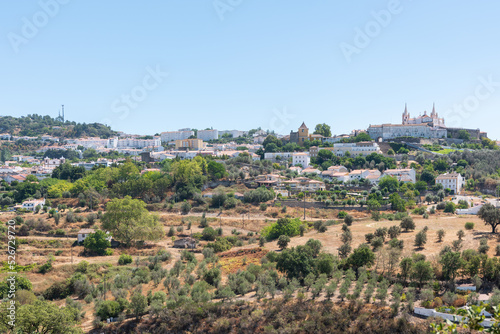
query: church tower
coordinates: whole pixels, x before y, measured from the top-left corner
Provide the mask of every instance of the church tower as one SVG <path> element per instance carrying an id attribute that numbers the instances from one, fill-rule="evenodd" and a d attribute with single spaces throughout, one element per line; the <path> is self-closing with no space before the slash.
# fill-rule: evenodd
<path id="1" fill-rule="evenodd" d="M 433 103 L 433 107 L 431 115 L 431 118 L 435 119 L 436 117 L 437 119 L 437 114 L 435 110 L 435 103 Z"/>
<path id="2" fill-rule="evenodd" d="M 303 145 L 304 141 L 309 139 L 309 136 L 308 129 L 304 122 L 303 122 L 301 126 L 299 127 L 298 132 L 298 138 L 299 142 L 298 143 L 299 145 Z"/>
<path id="3" fill-rule="evenodd" d="M 408 124 L 409 118 L 410 116 L 407 110 L 407 105 L 405 102 L 405 108 L 404 112 L 402 116 L 402 124 Z"/>

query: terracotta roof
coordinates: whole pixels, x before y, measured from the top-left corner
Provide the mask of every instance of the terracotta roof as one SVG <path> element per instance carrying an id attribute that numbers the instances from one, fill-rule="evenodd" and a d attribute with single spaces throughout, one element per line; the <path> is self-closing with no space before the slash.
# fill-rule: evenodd
<path id="1" fill-rule="evenodd" d="M 305 126 L 305 122 L 303 122 L 301 126 L 300 125 L 299 129 L 308 129 L 306 125 Z"/>

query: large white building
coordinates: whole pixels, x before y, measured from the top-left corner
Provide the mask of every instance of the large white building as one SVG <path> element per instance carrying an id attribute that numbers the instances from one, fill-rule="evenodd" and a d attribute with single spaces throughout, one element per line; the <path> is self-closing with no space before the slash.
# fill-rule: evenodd
<path id="1" fill-rule="evenodd" d="M 298 152 L 292 154 L 292 165 L 295 166 L 300 165 L 304 168 L 308 167 L 310 164 L 310 158 L 309 153 L 305 152 Z"/>
<path id="2" fill-rule="evenodd" d="M 373 153 L 383 154 L 379 146 L 376 142 L 372 142 L 366 141 L 368 142 L 346 143 L 337 143 L 333 144 L 333 147 L 324 147 L 310 146 L 309 152 L 311 157 L 316 157 L 321 149 L 332 151 L 335 155 L 339 157 L 343 157 L 347 151 L 353 157 L 361 155 L 365 157 Z"/>
<path id="3" fill-rule="evenodd" d="M 453 193 L 454 194 L 459 194 L 462 188 L 465 183 L 465 179 L 461 175 L 461 174 L 455 172 L 453 173 L 447 173 L 439 175 L 435 180 L 436 184 L 442 184 L 444 189 L 450 189 Z"/>
<path id="4" fill-rule="evenodd" d="M 218 130 L 214 129 L 210 130 L 198 130 L 197 133 L 197 137 L 198 139 L 202 139 L 204 141 L 217 140 L 219 135 Z"/>
<path id="5" fill-rule="evenodd" d="M 411 118 L 406 106 L 402 116 L 402 124 L 392 124 L 370 125 L 367 131 L 371 138 L 378 141 L 387 140 L 402 137 L 431 138 L 446 138 L 448 134 L 445 124 L 444 118 L 439 118 L 434 108 L 429 116 L 425 110 L 424 114 L 414 118 Z"/>
<path id="6" fill-rule="evenodd" d="M 192 136 L 194 136 L 194 131 L 188 130 L 185 130 L 181 131 L 176 131 L 162 132 L 161 135 L 161 141 L 164 142 L 168 142 L 178 140 L 183 140 L 187 139 Z"/>
<path id="7" fill-rule="evenodd" d="M 383 140 L 387 140 L 402 137 L 431 138 L 447 138 L 447 129 L 438 127 L 432 127 L 426 124 L 409 124 L 405 125 L 393 124 L 383 124 L 381 125 L 370 125 L 367 131 L 371 138 L 378 141 Z"/>
<path id="8" fill-rule="evenodd" d="M 219 135 L 222 137 L 223 135 L 228 134 L 232 136 L 232 138 L 236 138 L 244 136 L 247 132 L 248 131 L 232 130 L 222 130 L 224 131 L 219 131 Z"/>
<path id="9" fill-rule="evenodd" d="M 410 114 L 407 110 L 407 106 L 405 104 L 405 109 L 403 113 L 402 120 L 402 124 L 406 125 L 409 124 L 425 124 L 429 125 L 433 127 L 445 127 L 445 123 L 444 118 L 439 118 L 438 113 L 436 113 L 434 104 L 431 114 L 427 116 L 427 111 L 424 111 L 424 114 L 414 118 L 410 118 Z"/>

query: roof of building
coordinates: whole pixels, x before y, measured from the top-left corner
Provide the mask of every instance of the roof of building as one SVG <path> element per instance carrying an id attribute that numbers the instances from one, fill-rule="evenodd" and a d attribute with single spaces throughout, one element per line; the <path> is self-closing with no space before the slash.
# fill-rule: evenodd
<path id="1" fill-rule="evenodd" d="M 95 233 L 95 231 L 96 230 L 87 228 L 83 228 L 77 233 L 80 234 L 88 234 Z"/>
<path id="2" fill-rule="evenodd" d="M 308 129 L 306 125 L 305 126 L 305 122 L 303 122 L 301 126 L 300 125 L 299 129 Z"/>

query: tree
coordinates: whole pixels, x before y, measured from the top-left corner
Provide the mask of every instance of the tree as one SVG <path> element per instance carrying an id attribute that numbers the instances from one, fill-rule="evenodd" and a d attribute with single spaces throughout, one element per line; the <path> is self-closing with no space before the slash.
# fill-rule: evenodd
<path id="1" fill-rule="evenodd" d="M 423 248 L 423 247 L 427 241 L 427 236 L 426 232 L 422 230 L 415 236 L 415 246 L 419 248 Z"/>
<path id="2" fill-rule="evenodd" d="M 465 235 L 464 231 L 463 230 L 459 230 L 457 233 L 458 240 L 461 241 L 462 241 L 462 240 Z"/>
<path id="3" fill-rule="evenodd" d="M 52 334 L 81 333 L 81 330 L 76 327 L 75 315 L 71 307 L 60 307 L 53 303 L 41 300 L 37 300 L 32 304 L 27 304 L 22 306 L 17 310 L 16 325 L 16 330 L 22 333 L 50 333 Z M 6 303 L 1 303 L 5 305 Z"/>
<path id="4" fill-rule="evenodd" d="M 135 293 L 132 297 L 130 303 L 130 308 L 134 314 L 136 318 L 136 320 L 139 320 L 140 315 L 145 312 L 146 309 L 148 305 L 146 297 L 139 293 Z"/>
<path id="5" fill-rule="evenodd" d="M 105 255 L 107 247 L 108 248 L 112 246 L 109 240 L 107 240 L 108 236 L 103 230 L 99 230 L 94 233 L 89 234 L 85 239 L 83 243 L 85 249 L 93 253 L 101 256 Z"/>
<path id="6" fill-rule="evenodd" d="M 318 134 L 323 136 L 326 137 L 331 137 L 331 130 L 330 126 L 324 123 L 320 124 L 317 124 L 315 128 L 314 134 Z"/>
<path id="7" fill-rule="evenodd" d="M 354 219 L 351 215 L 347 214 L 344 218 L 344 222 L 347 226 L 351 226 L 354 220 Z"/>
<path id="8" fill-rule="evenodd" d="M 396 225 L 392 226 L 388 229 L 388 234 L 391 240 L 392 239 L 396 238 L 400 235 L 401 231 L 401 227 Z"/>
<path id="9" fill-rule="evenodd" d="M 442 271 L 445 278 L 446 279 L 454 280 L 456 276 L 459 269 L 464 265 L 464 261 L 461 257 L 459 252 L 453 252 L 449 251 L 451 252 L 447 252 L 441 257 L 440 262 L 442 265 Z"/>
<path id="10" fill-rule="evenodd" d="M 397 179 L 397 178 L 387 175 L 383 177 L 382 177 L 378 185 L 381 190 L 385 188 L 391 193 L 392 193 L 396 192 L 399 188 L 399 183 Z"/>
<path id="11" fill-rule="evenodd" d="M 225 167 L 225 165 L 212 160 L 208 163 L 207 167 L 208 173 L 211 179 L 214 180 L 218 180 L 226 176 L 227 174 Z"/>
<path id="12" fill-rule="evenodd" d="M 415 229 L 415 224 L 412 218 L 410 217 L 404 217 L 401 222 L 400 224 L 401 228 L 405 230 L 407 232 Z"/>
<path id="13" fill-rule="evenodd" d="M 114 199 L 107 203 L 107 210 L 102 219 L 102 228 L 111 232 L 114 238 L 122 242 L 128 247 L 134 242 L 148 240 L 160 240 L 163 235 L 163 229 L 158 220 L 158 216 L 149 213 L 144 202 L 140 200 L 132 199 L 129 195 L 122 199 Z"/>
<path id="14" fill-rule="evenodd" d="M 444 229 L 441 229 L 437 231 L 438 242 L 442 242 L 443 239 L 445 235 L 445 233 Z"/>
<path id="15" fill-rule="evenodd" d="M 286 249 L 290 241 L 290 239 L 289 237 L 285 235 L 281 235 L 278 239 L 278 245 L 281 250 Z"/>
<path id="16" fill-rule="evenodd" d="M 371 199 L 367 201 L 367 207 L 369 211 L 378 211 L 380 209 L 381 205 L 376 199 Z"/>
<path id="17" fill-rule="evenodd" d="M 421 288 L 423 284 L 433 278 L 433 270 L 430 262 L 424 260 L 420 260 L 420 261 L 415 262 L 412 267 L 412 277 L 418 284 Z"/>
<path id="18" fill-rule="evenodd" d="M 492 229 L 492 233 L 496 233 L 496 228 L 500 223 L 500 210 L 496 208 L 491 204 L 489 203 L 485 203 L 480 209 L 478 213 L 478 217 L 482 219 L 485 223 L 485 225 L 490 225 Z"/>
<path id="19" fill-rule="evenodd" d="M 405 283 L 411 272 L 413 264 L 413 260 L 411 258 L 407 257 L 406 257 L 402 259 L 399 265 L 401 269 L 401 275 Z"/>
<path id="20" fill-rule="evenodd" d="M 355 272 L 358 268 L 363 267 L 370 268 L 373 264 L 375 259 L 375 255 L 368 245 L 362 244 L 357 248 L 353 252 L 349 257 L 347 262 L 352 268 Z"/>
<path id="21" fill-rule="evenodd" d="M 455 213 L 456 207 L 454 203 L 452 202 L 447 202 L 445 206 L 444 212 L 449 213 Z"/>

